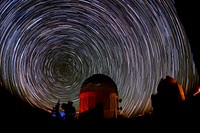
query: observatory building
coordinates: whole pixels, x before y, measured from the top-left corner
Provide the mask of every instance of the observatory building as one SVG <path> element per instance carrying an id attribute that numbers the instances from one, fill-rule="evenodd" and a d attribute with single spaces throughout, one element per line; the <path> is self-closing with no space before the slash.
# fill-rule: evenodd
<path id="1" fill-rule="evenodd" d="M 79 97 L 80 98 L 79 117 L 83 117 L 92 118 L 94 119 L 98 117 L 99 118 L 117 118 L 118 114 L 119 114 L 118 99 L 118 94 L 117 87 L 114 81 L 109 77 L 103 74 L 95 74 L 91 76 L 84 81 L 81 87 Z"/>
<path id="2" fill-rule="evenodd" d="M 182 87 L 180 83 L 179 83 L 173 78 L 167 75 L 165 79 L 162 78 L 158 84 L 157 93 L 152 95 L 151 97 L 153 110 L 154 110 L 154 114 L 158 115 L 160 117 L 161 115 L 166 117 L 171 118 L 173 115 L 174 117 L 174 118 L 181 114 L 182 104 L 185 99 L 185 95 Z"/>

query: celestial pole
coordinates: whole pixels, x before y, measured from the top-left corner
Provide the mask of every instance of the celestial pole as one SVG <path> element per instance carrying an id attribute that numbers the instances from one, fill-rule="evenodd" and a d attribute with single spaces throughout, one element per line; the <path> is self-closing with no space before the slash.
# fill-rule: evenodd
<path id="1" fill-rule="evenodd" d="M 173 0 L 149 0 L 147 1 L 137 0 L 48 0 L 2 0 L 0 4 L 0 57 L 1 83 L 14 95 L 19 97 L 26 102 L 33 106 L 44 110 L 50 112 L 58 99 L 62 103 L 72 100 L 77 111 L 79 107 L 79 93 L 82 83 L 90 76 L 97 73 L 101 73 L 110 76 L 116 84 L 119 92 L 119 97 L 123 101 L 119 103 L 122 108 L 121 113 L 126 117 L 133 117 L 142 114 L 148 113 L 152 110 L 151 103 L 151 94 L 155 93 L 160 79 L 168 75 L 176 79 L 182 86 L 186 95 L 193 87 L 197 85 L 199 77 L 196 70 L 188 40 L 183 27 L 177 15 Z"/>

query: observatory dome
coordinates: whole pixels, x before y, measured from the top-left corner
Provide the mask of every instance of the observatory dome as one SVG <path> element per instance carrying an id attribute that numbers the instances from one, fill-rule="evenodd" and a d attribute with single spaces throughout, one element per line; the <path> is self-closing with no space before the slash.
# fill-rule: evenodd
<path id="1" fill-rule="evenodd" d="M 98 91 L 101 92 L 114 93 L 118 94 L 117 87 L 114 81 L 109 76 L 102 74 L 95 74 L 91 76 L 84 81 L 81 87 L 80 93 L 87 92 L 95 92 L 93 91 L 98 92 Z"/>
<path id="2" fill-rule="evenodd" d="M 118 99 L 118 94 L 117 87 L 115 83 L 110 77 L 103 74 L 94 74 L 85 80 L 82 85 L 80 91 L 80 96 L 79 94 L 80 99 L 79 116 L 79 118 L 93 118 L 91 119 L 97 118 L 95 119 L 102 118 L 117 118 L 118 114 L 119 114 Z"/>

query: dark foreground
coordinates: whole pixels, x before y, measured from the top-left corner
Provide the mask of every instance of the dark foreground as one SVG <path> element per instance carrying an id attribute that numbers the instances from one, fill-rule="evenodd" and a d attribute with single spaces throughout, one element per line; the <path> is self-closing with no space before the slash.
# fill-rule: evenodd
<path id="1" fill-rule="evenodd" d="M 193 132 L 198 131 L 200 116 L 200 103 L 199 96 L 192 99 L 187 102 L 187 105 L 184 111 L 177 115 L 177 114 L 173 116 L 170 114 L 155 115 L 155 113 L 150 114 L 133 118 L 128 118 L 106 119 L 81 119 L 83 120 L 76 119 L 73 121 L 66 121 L 57 119 L 50 114 L 39 109 L 35 109 L 24 103 L 15 98 L 2 89 L 0 91 L 1 96 L 0 99 L 1 106 L 0 115 L 1 113 L 0 120 L 0 127 L 2 132 L 43 132 L 41 131 L 49 132 L 53 132 L 84 131 L 91 132 L 98 131 L 96 132 L 113 131 L 119 132 L 126 131 L 132 131 L 130 132 L 139 131 L 164 132 L 168 131 L 189 132 Z"/>
<path id="2" fill-rule="evenodd" d="M 76 120 L 72 122 L 68 122 L 61 120 L 59 120 L 46 114 L 36 112 L 32 114 L 21 114 L 19 111 L 19 114 L 13 114 L 18 116 L 3 116 L 3 120 L 1 117 L 1 130 L 4 131 L 9 132 L 13 131 L 18 132 L 38 132 L 42 131 L 49 132 L 64 132 L 73 131 L 94 132 L 114 131 L 112 132 L 119 131 L 142 131 L 161 132 L 165 132 L 167 131 L 172 132 L 176 131 L 183 132 L 195 132 L 197 131 L 199 126 L 199 121 L 198 123 L 199 118 L 188 118 L 187 116 L 183 116 L 178 120 L 179 119 L 169 118 L 165 118 L 161 119 L 157 118 L 152 114 L 138 117 L 134 118 L 122 118 L 118 119 L 86 120 Z"/>

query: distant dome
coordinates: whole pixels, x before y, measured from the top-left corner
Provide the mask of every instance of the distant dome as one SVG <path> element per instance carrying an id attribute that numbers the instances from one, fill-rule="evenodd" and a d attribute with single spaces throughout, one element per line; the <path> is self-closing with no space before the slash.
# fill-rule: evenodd
<path id="1" fill-rule="evenodd" d="M 116 84 L 115 83 L 109 76 L 102 74 L 95 74 L 91 76 L 84 81 L 81 87 L 80 93 L 87 92 L 91 92 L 95 91 L 96 92 L 100 91 L 111 93 L 116 93 L 116 94 L 118 93 Z"/>

